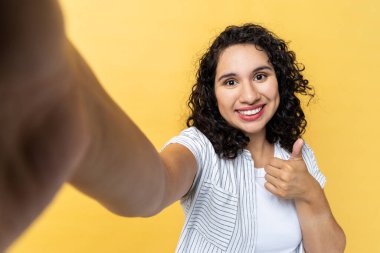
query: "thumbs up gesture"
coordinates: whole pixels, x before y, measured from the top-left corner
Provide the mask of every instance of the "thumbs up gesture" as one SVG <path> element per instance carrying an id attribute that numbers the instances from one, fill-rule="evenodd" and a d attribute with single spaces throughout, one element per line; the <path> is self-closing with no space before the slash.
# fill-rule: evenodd
<path id="1" fill-rule="evenodd" d="M 287 199 L 291 199 L 309 201 L 311 197 L 311 193 L 319 186 L 317 182 L 308 171 L 305 163 L 302 157 L 302 148 L 305 142 L 300 138 L 293 144 L 293 148 L 291 156 L 289 160 L 284 160 L 277 158 L 272 158 L 264 168 L 267 173 L 265 177 L 266 181 L 265 185 L 266 189 L 276 196 Z"/>

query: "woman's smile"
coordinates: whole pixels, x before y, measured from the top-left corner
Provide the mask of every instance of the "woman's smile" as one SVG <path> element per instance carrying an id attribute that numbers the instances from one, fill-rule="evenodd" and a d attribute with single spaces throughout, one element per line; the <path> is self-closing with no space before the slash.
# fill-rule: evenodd
<path id="1" fill-rule="evenodd" d="M 249 121 L 253 121 L 261 117 L 262 114 L 263 116 L 264 110 L 264 106 L 266 105 L 260 105 L 251 108 L 249 107 L 242 108 L 237 110 L 237 112 L 239 116 L 242 120 Z"/>

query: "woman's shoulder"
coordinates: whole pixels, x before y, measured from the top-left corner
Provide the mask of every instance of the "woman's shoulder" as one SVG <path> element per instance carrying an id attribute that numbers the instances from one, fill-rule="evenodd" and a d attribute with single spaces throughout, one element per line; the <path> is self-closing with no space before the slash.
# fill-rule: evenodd
<path id="1" fill-rule="evenodd" d="M 171 139 L 166 143 L 162 149 L 162 150 L 167 146 L 170 144 L 175 143 L 181 144 L 185 146 L 195 153 L 214 152 L 216 152 L 215 151 L 212 144 L 208 138 L 197 128 L 193 126 L 187 128 L 183 130 L 176 136 Z"/>
<path id="2" fill-rule="evenodd" d="M 210 140 L 197 128 L 193 126 L 191 126 L 181 131 L 179 135 L 177 136 L 179 137 L 181 136 L 190 138 L 192 141 L 196 142 L 200 142 L 206 145 L 207 145 L 211 144 Z"/>

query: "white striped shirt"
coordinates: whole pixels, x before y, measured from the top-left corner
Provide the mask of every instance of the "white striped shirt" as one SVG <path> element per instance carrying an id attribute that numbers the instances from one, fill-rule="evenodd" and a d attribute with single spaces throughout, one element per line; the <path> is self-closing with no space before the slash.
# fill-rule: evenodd
<path id="1" fill-rule="evenodd" d="M 185 221 L 176 251 L 178 253 L 196 253 L 200 252 L 215 253 L 255 253 L 257 234 L 255 179 L 254 162 L 249 151 L 245 150 L 234 159 L 220 159 L 216 153 L 210 141 L 196 127 L 191 127 L 181 132 L 179 136 L 172 138 L 164 147 L 172 143 L 178 143 L 185 146 L 193 153 L 198 165 L 197 173 L 192 186 L 188 193 L 181 200 L 185 215 Z M 319 170 L 313 152 L 306 143 L 302 150 L 302 155 L 310 173 L 323 187 L 325 183 L 325 177 Z M 290 154 L 276 143 L 275 148 L 275 157 L 285 160 L 289 160 Z M 303 252 L 302 242 L 296 252 L 299 253 Z"/>

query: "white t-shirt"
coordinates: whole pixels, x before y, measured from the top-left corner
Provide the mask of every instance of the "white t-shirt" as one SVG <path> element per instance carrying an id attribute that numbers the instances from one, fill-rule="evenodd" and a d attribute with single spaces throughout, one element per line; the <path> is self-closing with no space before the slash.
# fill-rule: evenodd
<path id="1" fill-rule="evenodd" d="M 264 177 L 266 173 L 263 167 L 256 170 L 256 192 L 257 214 L 257 235 L 256 248 L 255 252 L 262 253 L 288 253 L 295 252 L 302 239 L 302 235 L 294 201 L 290 200 L 282 199 L 274 195 L 266 189 L 264 185 L 266 181 Z"/>
<path id="2" fill-rule="evenodd" d="M 260 233 L 265 231 L 259 228 L 265 219 L 261 220 L 262 213 L 266 211 L 258 207 L 260 200 L 259 191 L 253 159 L 249 151 L 245 150 L 234 159 L 220 159 L 208 138 L 195 127 L 191 127 L 181 132 L 179 136 L 172 138 L 164 147 L 172 143 L 178 143 L 188 148 L 195 157 L 197 164 L 197 173 L 190 190 L 181 200 L 185 215 L 185 221 L 176 250 L 177 253 L 262 253 L 258 251 L 261 244 Z M 302 155 L 310 173 L 323 187 L 325 183 L 325 177 L 319 170 L 313 152 L 306 143 L 302 149 Z M 299 239 L 299 230 L 291 233 L 282 238 L 288 242 L 293 242 L 291 248 L 298 241 L 295 252 L 303 253 L 303 246 Z M 285 160 L 290 159 L 290 154 L 275 142 L 275 157 Z M 279 237 L 265 238 L 264 242 L 270 240 L 272 245 L 279 241 Z M 293 218 L 292 227 L 299 227 L 299 221 Z M 285 235 L 281 231 L 281 236 Z"/>

